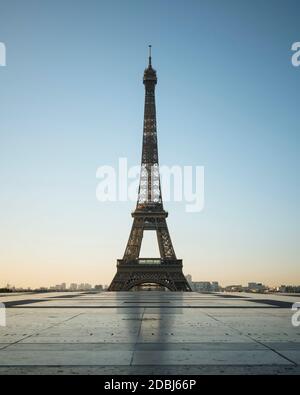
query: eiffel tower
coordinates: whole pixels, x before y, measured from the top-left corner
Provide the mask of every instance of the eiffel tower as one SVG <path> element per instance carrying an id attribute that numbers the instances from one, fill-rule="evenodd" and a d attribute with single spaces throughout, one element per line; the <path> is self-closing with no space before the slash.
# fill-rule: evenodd
<path id="1" fill-rule="evenodd" d="M 156 118 L 155 95 L 155 87 L 157 83 L 156 71 L 152 68 L 151 57 L 151 46 L 149 46 L 149 63 L 147 68 L 144 72 L 143 82 L 145 86 L 145 99 L 144 116 L 143 143 L 139 189 L 136 209 L 132 214 L 133 220 L 133 224 L 125 252 L 123 258 L 117 261 L 117 272 L 109 287 L 108 291 L 128 291 L 137 286 L 145 284 L 155 284 L 173 291 L 192 291 L 182 272 L 182 260 L 176 257 L 169 233 L 166 220 L 168 213 L 164 210 L 162 201 L 158 157 Z M 160 258 L 139 258 L 143 235 L 146 230 L 155 230 L 157 237 L 160 254 Z"/>

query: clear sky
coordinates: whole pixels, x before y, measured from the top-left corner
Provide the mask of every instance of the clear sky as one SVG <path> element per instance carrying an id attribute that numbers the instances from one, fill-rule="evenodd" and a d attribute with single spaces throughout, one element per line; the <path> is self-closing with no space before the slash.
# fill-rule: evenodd
<path id="1" fill-rule="evenodd" d="M 191 273 L 194 280 L 217 280 L 224 285 L 258 280 L 271 285 L 300 283 L 299 256 L 299 135 L 300 69 L 291 65 L 291 44 L 300 40 L 299 22 L 300 4 L 298 0 L 253 0 L 188 0 L 182 1 L 160 0 L 106 0 L 0 0 L 0 39 L 7 47 L 7 66 L 0 69 L 0 287 L 8 282 L 17 286 L 47 286 L 63 282 L 109 283 L 115 272 L 116 259 L 122 257 L 132 222 L 130 214 L 135 204 L 131 202 L 101 203 L 96 200 L 96 168 L 102 165 L 117 165 L 119 157 L 128 157 L 129 164 L 138 165 L 141 154 L 144 91 L 142 77 L 147 61 L 147 44 L 153 45 L 153 65 L 158 72 L 157 106 L 160 164 L 201 165 L 205 166 L 205 209 L 195 214 L 185 212 L 184 203 L 169 203 L 165 205 L 169 213 L 168 223 L 177 256 L 183 259 L 185 273 Z"/>

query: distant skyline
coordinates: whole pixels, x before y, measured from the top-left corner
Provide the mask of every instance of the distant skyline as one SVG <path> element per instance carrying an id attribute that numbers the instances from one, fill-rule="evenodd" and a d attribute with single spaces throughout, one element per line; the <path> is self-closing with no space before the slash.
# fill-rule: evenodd
<path id="1" fill-rule="evenodd" d="M 300 2 L 295 0 L 239 1 L 225 0 L 151 1 L 151 8 L 146 0 L 117 1 L 83 0 L 40 1 L 0 0 L 0 41 L 6 45 L 6 67 L 0 67 L 0 286 L 10 283 L 18 287 L 41 287 L 62 282 L 75 283 L 109 284 L 115 274 L 117 258 L 122 258 L 132 223 L 130 214 L 135 204 L 131 202 L 100 203 L 96 198 L 96 169 L 103 165 L 118 166 L 119 157 L 128 158 L 129 165 L 139 165 L 141 155 L 144 94 L 142 78 L 147 62 L 148 45 L 152 44 L 152 62 L 158 76 L 156 95 L 160 165 L 205 166 L 205 208 L 199 213 L 186 213 L 184 202 L 169 202 L 164 205 L 169 214 L 168 224 L 177 256 L 183 259 L 185 275 L 190 273 L 195 280 L 218 281 L 222 284 L 245 284 L 249 281 L 261 282 L 267 285 L 300 284 L 299 138 L 300 68 L 293 67 L 291 45 L 300 39 L 299 24 Z M 151 240 L 146 240 L 145 253 L 151 254 Z"/>
<path id="2" fill-rule="evenodd" d="M 25 290 L 47 290 L 47 291 L 56 289 L 62 291 L 79 291 L 90 290 L 101 287 L 104 289 L 108 288 L 109 284 L 104 283 L 100 281 L 97 283 L 92 284 L 86 283 L 74 283 L 58 282 L 58 284 L 53 284 L 48 286 L 26 287 L 15 287 L 14 284 L 0 284 L 0 289 L 8 288 L 16 291 L 24 289 Z M 267 288 L 265 289 L 273 288 L 273 287 L 267 284 L 264 284 L 260 282 L 253 282 L 249 281 L 243 284 L 239 283 L 239 284 L 235 283 L 225 284 L 220 283 L 217 279 L 208 282 L 203 279 L 198 279 L 190 278 L 190 274 L 186 275 L 188 281 L 195 284 L 200 283 L 216 283 L 218 287 L 223 288 L 237 286 L 241 286 L 247 288 L 250 283 L 253 289 L 253 284 L 257 284 L 259 286 L 263 286 Z M 281 285 L 274 288 L 278 288 L 282 286 L 300 287 L 300 284 L 279 284 Z M 217 292 L 215 291 L 209 291 L 212 292 Z M 235 292 L 240 292 L 239 290 Z"/>

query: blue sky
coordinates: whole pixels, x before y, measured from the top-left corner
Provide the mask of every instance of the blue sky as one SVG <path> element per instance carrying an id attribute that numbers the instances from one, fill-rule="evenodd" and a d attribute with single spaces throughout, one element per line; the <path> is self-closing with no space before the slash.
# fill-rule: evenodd
<path id="1" fill-rule="evenodd" d="M 299 21 L 300 5 L 298 1 L 201 1 L 102 1 L 98 0 L 74 1 L 0 0 L 0 39 L 7 47 L 7 67 L 0 67 L 0 219 L 0 249 L 1 281 L 21 286 L 37 286 L 63 282 L 109 283 L 115 271 L 116 259 L 122 257 L 130 230 L 133 202 L 99 203 L 96 199 L 96 168 L 102 165 L 117 165 L 119 157 L 128 157 L 129 164 L 138 165 L 141 154 L 144 91 L 142 77 L 147 61 L 147 45 L 153 45 L 153 65 L 159 74 L 156 94 L 160 164 L 201 165 L 205 167 L 205 210 L 195 214 L 186 213 L 183 203 L 168 203 L 169 227 L 177 255 L 184 260 L 184 271 L 199 280 L 218 280 L 224 284 L 260 281 L 273 285 L 284 283 L 300 283 L 299 260 L 299 134 L 300 69 L 291 65 L 291 44 L 300 40 Z"/>

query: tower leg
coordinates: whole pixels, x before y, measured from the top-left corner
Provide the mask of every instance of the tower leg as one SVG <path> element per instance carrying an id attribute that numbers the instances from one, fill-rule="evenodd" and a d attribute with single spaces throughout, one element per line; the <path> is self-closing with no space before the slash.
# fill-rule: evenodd
<path id="1" fill-rule="evenodd" d="M 133 223 L 129 238 L 124 255 L 123 259 L 128 260 L 138 259 L 140 252 L 144 229 L 143 228 L 143 218 L 135 218 L 133 222 Z"/>

